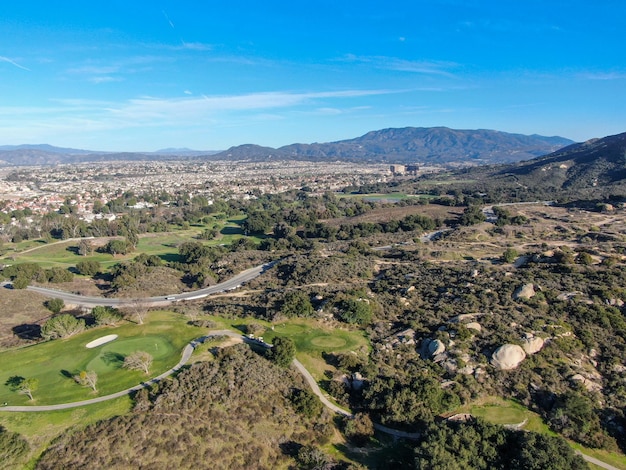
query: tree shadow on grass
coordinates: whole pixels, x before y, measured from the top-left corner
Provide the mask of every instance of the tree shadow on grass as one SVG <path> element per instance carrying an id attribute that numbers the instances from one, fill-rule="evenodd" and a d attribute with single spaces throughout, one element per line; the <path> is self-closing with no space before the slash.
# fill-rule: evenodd
<path id="1" fill-rule="evenodd" d="M 183 262 L 184 260 L 182 256 L 176 253 L 168 253 L 164 254 L 161 254 L 157 256 L 162 260 L 166 262 Z"/>
<path id="2" fill-rule="evenodd" d="M 124 361 L 125 356 L 121 354 L 113 352 L 106 352 L 100 357 L 106 365 L 113 366 L 117 368 L 121 367 Z"/>
<path id="3" fill-rule="evenodd" d="M 219 231 L 223 235 L 244 235 L 244 232 L 242 228 L 238 227 L 226 226 Z"/>
<path id="4" fill-rule="evenodd" d="M 79 247 L 77 246 L 68 246 L 66 249 L 66 251 L 70 252 L 78 256 L 80 256 L 79 251 Z"/>

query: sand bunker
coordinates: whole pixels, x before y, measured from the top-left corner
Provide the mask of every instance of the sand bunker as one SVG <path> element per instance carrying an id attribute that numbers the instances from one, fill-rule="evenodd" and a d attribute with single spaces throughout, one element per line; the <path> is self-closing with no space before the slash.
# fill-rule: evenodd
<path id="1" fill-rule="evenodd" d="M 88 343 L 85 347 L 88 348 L 93 348 L 104 344 L 113 341 L 119 336 L 115 334 L 111 334 L 113 335 L 109 335 L 101 337 L 95 340 Z"/>

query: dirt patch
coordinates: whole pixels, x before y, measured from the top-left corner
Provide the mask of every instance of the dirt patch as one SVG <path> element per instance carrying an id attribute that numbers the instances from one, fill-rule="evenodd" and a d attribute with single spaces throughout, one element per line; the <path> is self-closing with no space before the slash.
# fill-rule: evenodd
<path id="1" fill-rule="evenodd" d="M 41 323 L 51 315 L 50 311 L 44 307 L 44 302 L 47 298 L 33 292 L 24 290 L 8 289 L 0 287 L 0 349 L 4 349 L 32 343 L 34 339 L 29 339 Z"/>

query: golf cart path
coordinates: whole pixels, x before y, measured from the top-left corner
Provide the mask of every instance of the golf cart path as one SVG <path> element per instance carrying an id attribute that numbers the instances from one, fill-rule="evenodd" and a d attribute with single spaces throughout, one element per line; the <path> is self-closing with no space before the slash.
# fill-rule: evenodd
<path id="1" fill-rule="evenodd" d="M 189 342 L 183 350 L 180 361 L 173 367 L 160 375 L 125 390 L 104 396 L 77 402 L 52 405 L 32 406 L 8 406 L 0 407 L 0 411 L 13 412 L 32 412 L 51 411 L 69 409 L 106 401 L 127 395 L 158 382 L 180 370 L 189 360 L 197 346 L 212 337 L 227 336 L 232 338 L 241 339 L 245 342 L 266 348 L 271 348 L 270 344 L 251 339 L 241 334 L 228 330 L 217 330 Z M 294 358 L 292 364 L 304 378 L 314 394 L 319 398 L 323 405 L 335 413 L 350 417 L 354 416 L 350 411 L 336 405 L 329 400 L 322 391 L 314 378 L 301 362 Z M 378 423 L 373 423 L 376 430 L 398 438 L 417 439 L 421 437 L 421 433 L 413 433 L 389 428 Z M 607 470 L 620 470 L 620 469 L 581 452 L 576 451 L 584 460 Z"/>

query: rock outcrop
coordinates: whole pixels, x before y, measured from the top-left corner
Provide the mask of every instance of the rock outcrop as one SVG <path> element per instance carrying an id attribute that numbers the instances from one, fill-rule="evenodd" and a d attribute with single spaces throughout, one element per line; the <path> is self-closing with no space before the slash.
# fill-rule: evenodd
<path id="1" fill-rule="evenodd" d="M 524 285 L 520 287 L 515 291 L 513 295 L 513 299 L 517 300 L 518 299 L 529 299 L 535 296 L 536 292 L 533 284 L 529 283 Z"/>
<path id="2" fill-rule="evenodd" d="M 522 347 L 527 354 L 531 355 L 541 351 L 545 343 L 542 337 L 531 336 L 533 337 L 528 337 L 523 340 Z"/>
<path id="3" fill-rule="evenodd" d="M 492 355 L 491 364 L 496 368 L 500 370 L 510 370 L 514 369 L 525 359 L 526 355 L 525 351 L 521 346 L 512 344 L 505 344 L 496 349 Z"/>

